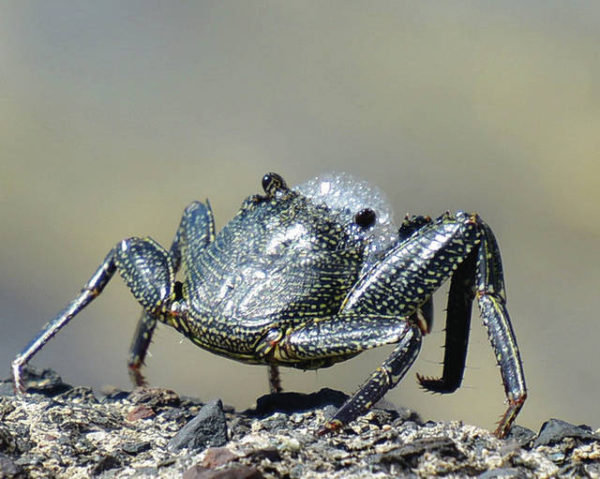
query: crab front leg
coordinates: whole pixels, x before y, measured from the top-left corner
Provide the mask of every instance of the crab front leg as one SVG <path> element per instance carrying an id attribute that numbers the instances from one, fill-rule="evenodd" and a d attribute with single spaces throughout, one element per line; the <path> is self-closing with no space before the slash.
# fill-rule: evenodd
<path id="1" fill-rule="evenodd" d="M 354 356 L 365 350 L 388 344 L 398 344 L 384 362 L 365 382 L 354 395 L 347 400 L 318 433 L 336 430 L 355 419 L 366 411 L 401 380 L 416 359 L 421 343 L 421 331 L 407 319 L 377 315 L 368 315 L 348 313 L 336 316 L 312 319 L 301 325 L 286 331 L 274 329 L 258 344 L 256 351 L 258 355 L 278 364 L 307 369 L 326 367 Z"/>
<path id="2" fill-rule="evenodd" d="M 185 264 L 188 275 L 194 275 L 194 264 L 201 251 L 214 239 L 215 231 L 213 214 L 209 203 L 204 204 L 196 201 L 186 207 L 170 249 L 167 256 L 174 273 L 178 271 L 182 262 Z M 141 370 L 160 315 L 143 309 L 131 343 L 128 361 L 128 366 L 131 382 L 137 386 L 147 385 Z M 181 283 L 175 283 L 174 288 L 175 295 L 179 298 L 182 296 Z"/>
<path id="3" fill-rule="evenodd" d="M 454 216 L 447 214 L 424 226 L 388 253 L 383 260 L 362 277 L 347 297 L 342 310 L 368 314 L 381 313 L 394 314 L 400 316 L 414 313 L 448 278 L 453 277 L 449 299 L 447 335 L 446 339 L 447 351 L 442 379 L 436 380 L 420 378 L 425 388 L 440 392 L 451 392 L 461 383 L 465 363 L 471 305 L 473 298 L 477 298 L 479 308 L 497 359 L 509 405 L 495 432 L 499 437 L 504 437 L 522 406 L 527 394 L 519 351 L 506 307 L 500 255 L 496 241 L 489 227 L 476 215 L 459 212 Z"/>
<path id="4" fill-rule="evenodd" d="M 137 300 L 150 315 L 167 314 L 169 303 L 173 300 L 174 282 L 174 272 L 168 253 L 160 245 L 150 238 L 130 238 L 122 241 L 110 251 L 102 263 L 74 300 L 52 320 L 46 324 L 42 330 L 21 353 L 17 355 L 12 364 L 15 389 L 19 392 L 24 392 L 24 386 L 22 378 L 22 369 L 39 350 L 74 317 L 101 293 L 116 271 L 121 275 Z"/>

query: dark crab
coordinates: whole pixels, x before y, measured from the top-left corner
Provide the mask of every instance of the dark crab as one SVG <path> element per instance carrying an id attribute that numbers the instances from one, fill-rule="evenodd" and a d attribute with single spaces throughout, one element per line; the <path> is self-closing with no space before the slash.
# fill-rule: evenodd
<path id="1" fill-rule="evenodd" d="M 242 362 L 269 365 L 272 390 L 280 390 L 277 365 L 314 370 L 351 358 L 365 350 L 388 344 L 397 344 L 389 356 L 320 431 L 335 430 L 358 417 L 400 381 L 415 360 L 424 334 L 430 331 L 432 320 L 431 295 L 451 277 L 447 314 L 445 354 L 441 379 L 417 377 L 423 388 L 446 394 L 460 387 L 465 366 L 472 302 L 476 299 L 498 363 L 509 405 L 495 433 L 505 437 L 526 398 L 526 388 L 518 349 L 506 307 L 500 252 L 492 231 L 475 213 L 445 214 L 434 220 L 420 216 L 407 217 L 399 229 L 393 228 L 389 209 L 378 190 L 343 173 L 316 178 L 291 190 L 280 176 L 271 172 L 262 179 L 265 194 L 247 197 L 237 215 L 216 235 L 210 203 L 193 202 L 186 209 L 171 247 L 168 251 L 150 238 L 128 238 L 116 244 L 80 293 L 12 362 L 16 390 L 23 391 L 22 368 L 43 345 L 101 292 L 117 270 L 143 308 L 131 347 L 129 366 L 135 384 L 145 382 L 140 372 L 157 321 L 169 324 L 202 348 Z M 181 282 L 174 279 L 180 267 L 184 268 Z"/>

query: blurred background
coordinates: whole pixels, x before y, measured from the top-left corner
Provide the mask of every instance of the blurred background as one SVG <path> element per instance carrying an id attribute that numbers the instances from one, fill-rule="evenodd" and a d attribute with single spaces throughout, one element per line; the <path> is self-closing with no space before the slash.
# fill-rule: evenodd
<path id="1" fill-rule="evenodd" d="M 517 422 L 536 430 L 549 416 L 600 428 L 599 308 L 600 172 L 600 4 L 595 2 L 410 2 L 394 1 L 358 2 L 342 1 L 321 2 L 254 1 L 176 2 L 5 2 L 0 8 L 0 269 L 0 362 L 3 376 L 9 376 L 9 362 L 52 316 L 71 300 L 117 240 L 133 235 L 149 235 L 168 247 L 185 206 L 192 200 L 210 198 L 219 228 L 232 217 L 245 196 L 259 191 L 263 173 L 276 170 L 293 185 L 326 170 L 344 170 L 381 186 L 395 207 L 397 222 L 407 213 L 436 215 L 457 208 L 479 212 L 494 229 L 503 252 L 510 312 L 521 349 L 530 396 Z M 46 346 L 32 364 L 56 369 L 67 382 L 100 388 L 106 385 L 130 387 L 124 362 L 140 309 L 120 279 L 114 280 L 99 299 Z M 437 375 L 441 370 L 445 292 L 436 297 L 436 329 L 424 342 L 420 357 L 403 382 L 386 396 L 388 400 L 417 410 L 426 420 L 457 419 L 491 428 L 504 410 L 504 391 L 486 334 L 475 312 L 464 387 L 448 397 L 425 393 L 418 388 L 413 374 Z M 151 384 L 245 408 L 268 390 L 265 368 L 243 365 L 200 350 L 166 326 L 159 327 L 145 371 Z M 308 392 L 327 386 L 351 393 L 391 351 L 383 347 L 318 373 L 283 369 L 284 388 Z"/>

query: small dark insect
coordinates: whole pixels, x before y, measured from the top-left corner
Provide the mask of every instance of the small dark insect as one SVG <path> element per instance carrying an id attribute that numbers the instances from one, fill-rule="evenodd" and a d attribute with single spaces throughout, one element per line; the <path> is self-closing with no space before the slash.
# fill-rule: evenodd
<path id="1" fill-rule="evenodd" d="M 454 392 L 461 384 L 465 366 L 472 302 L 476 299 L 498 363 L 509 405 L 494 433 L 504 438 L 526 399 L 526 388 L 519 352 L 506 307 L 500 252 L 492 231 L 475 213 L 445 214 L 434 220 L 421 216 L 406 217 L 399 230 L 393 227 L 390 210 L 381 193 L 370 185 L 345 174 L 324 175 L 291 189 L 278 174 L 268 173 L 261 181 L 266 194 L 247 197 L 236 216 L 216 235 L 210 203 L 195 202 L 187 207 L 169 251 L 150 238 L 128 238 L 115 245 L 80 293 L 12 362 L 16 390 L 23 392 L 22 368 L 44 344 L 100 293 L 117 270 L 143 308 L 131 347 L 128 364 L 134 384 L 145 384 L 141 368 L 158 320 L 172 326 L 199 346 L 220 355 L 248 363 L 269 365 L 272 391 L 280 390 L 277 366 L 314 369 L 330 366 L 383 344 L 397 344 L 391 354 L 323 427 L 320 433 L 336 430 L 363 414 L 405 375 L 420 350 L 421 337 L 430 331 L 433 315 L 431 296 L 447 279 L 451 279 L 446 322 L 446 339 L 443 372 L 440 379 L 417 377 L 423 388 L 440 393 Z M 181 283 L 174 276 L 182 268 Z"/>

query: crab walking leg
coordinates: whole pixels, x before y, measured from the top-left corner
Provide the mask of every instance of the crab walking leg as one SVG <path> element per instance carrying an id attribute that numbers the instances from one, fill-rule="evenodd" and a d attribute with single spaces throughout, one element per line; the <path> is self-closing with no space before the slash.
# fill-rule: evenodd
<path id="1" fill-rule="evenodd" d="M 527 393 L 520 355 L 505 305 L 492 295 L 478 292 L 478 302 L 488 331 L 488 335 L 493 346 L 501 373 L 504 387 L 508 402 L 508 408 L 498 423 L 495 433 L 498 437 L 505 437 L 524 403 L 527 397 Z"/>
<path id="2" fill-rule="evenodd" d="M 57 333 L 80 311 L 102 291 L 115 272 L 116 268 L 114 257 L 116 252 L 112 249 L 100 266 L 83 288 L 78 296 L 64 309 L 53 319 L 46 324 L 41 331 L 26 347 L 23 351 L 16 356 L 12 363 L 12 368 L 15 390 L 20 393 L 26 392 L 24 386 L 22 379 L 22 369 L 37 352 Z"/>
<path id="3" fill-rule="evenodd" d="M 445 393 L 454 392 L 462 383 L 466 362 L 472 308 L 472 304 L 475 297 L 475 277 L 476 255 L 473 251 L 457 268 L 452 278 L 448 298 L 445 333 L 445 342 L 442 378 L 425 377 L 417 373 L 417 378 L 422 387 L 432 392 Z"/>
<path id="4" fill-rule="evenodd" d="M 130 238 L 122 241 L 110 251 L 100 266 L 73 301 L 53 319 L 46 324 L 42 330 L 21 353 L 17 355 L 12 364 L 15 389 L 19 392 L 24 392 L 24 386 L 22 378 L 22 369 L 40 349 L 72 319 L 94 299 L 100 294 L 117 270 L 121 275 L 140 304 L 150 313 L 156 313 L 162 309 L 173 290 L 173 270 L 166 251 L 157 243 L 151 239 Z"/>
<path id="5" fill-rule="evenodd" d="M 458 275 L 451 291 L 449 307 L 449 330 L 447 334 L 447 342 L 455 355 L 445 360 L 442 382 L 425 380 L 424 385 L 435 389 L 450 389 L 460 383 L 465 361 L 471 298 L 469 290 L 474 289 L 483 322 L 486 327 L 500 370 L 509 406 L 496 431 L 497 436 L 505 436 L 527 396 L 522 365 L 518 348 L 505 303 L 505 295 L 500 253 L 492 231 L 477 215 L 459 212 L 454 216 L 447 214 L 424 226 L 385 256 L 382 261 L 361 278 L 349 294 L 342 307 L 343 312 L 374 314 L 390 314 L 402 317 L 411 316 L 448 278 Z M 476 259 L 475 269 L 470 262 L 473 254 Z M 466 279 L 470 269 L 475 280 Z"/>
<path id="6" fill-rule="evenodd" d="M 508 400 L 508 407 L 498 424 L 495 434 L 499 437 L 505 437 L 528 396 L 519 349 L 506 306 L 506 302 L 500 253 L 496 240 L 490 228 L 482 222 L 483 239 L 479 252 L 477 264 L 477 299 L 482 318 L 488 332 L 489 339 L 492 344 L 501 373 L 506 396 Z"/>
<path id="7" fill-rule="evenodd" d="M 127 364 L 131 382 L 136 386 L 145 386 L 148 384 L 141 370 L 145 362 L 146 355 L 154 333 L 158 320 L 156 316 L 143 310 L 138 321 L 130 347 L 129 356 Z"/>
<path id="8" fill-rule="evenodd" d="M 347 400 L 327 423 L 319 430 L 319 434 L 323 434 L 329 431 L 334 431 L 357 418 L 383 397 L 391 388 L 395 387 L 415 361 L 420 349 L 421 339 L 420 331 L 416 328 L 407 327 L 407 331 L 390 355 L 372 374 L 360 387 L 356 393 Z"/>
<path id="9" fill-rule="evenodd" d="M 281 384 L 281 381 L 279 367 L 273 364 L 268 366 L 268 375 L 269 389 L 270 393 L 278 393 L 283 391 Z"/>
<path id="10" fill-rule="evenodd" d="M 397 316 L 407 316 L 414 313 L 447 280 L 451 277 L 459 266 L 471 252 L 476 249 L 481 241 L 480 229 L 478 225 L 479 218 L 459 211 L 454 217 L 447 214 L 422 227 L 413 235 L 388 252 L 381 261 L 363 275 L 349 293 L 342 306 L 342 311 L 363 312 L 369 314 L 378 313 Z"/>
<path id="11" fill-rule="evenodd" d="M 194 268 L 195 262 L 204 247 L 214 239 L 215 232 L 213 215 L 209 203 L 204 204 L 195 200 L 186 207 L 171 246 L 168 255 L 174 274 L 178 271 L 182 261 L 182 257 L 186 258 L 185 265 L 187 271 L 193 271 L 189 268 Z M 137 324 L 130 348 L 128 363 L 129 372 L 132 383 L 138 386 L 147 384 L 141 370 L 157 324 L 160 319 L 160 315 L 150 313 L 143 310 Z"/>
<path id="12" fill-rule="evenodd" d="M 258 351 L 269 359 L 276 360 L 278 364 L 309 369 L 328 366 L 353 356 L 365 350 L 388 344 L 398 344 L 390 356 L 337 412 L 325 426 L 326 430 L 332 430 L 350 422 L 363 413 L 384 396 L 387 391 L 399 382 L 416 359 L 421 343 L 421 334 L 420 329 L 404 319 L 371 315 L 348 314 L 333 317 L 314 319 L 285 333 L 276 334 L 272 332 L 259 346 Z"/>
<path id="13" fill-rule="evenodd" d="M 433 221 L 416 217 L 410 221 L 406 219 L 400 232 L 402 242 L 383 259 L 380 264 L 361 279 L 350 293 L 343 307 L 343 311 L 366 312 L 373 311 L 414 316 L 414 311 L 431 303 L 431 295 L 448 279 L 452 277 L 447 310 L 445 350 L 443 375 L 440 379 L 422 377 L 417 373 L 417 378 L 423 387 L 436 392 L 447 393 L 456 390 L 462 382 L 466 359 L 472 303 L 475 296 L 475 271 L 481 236 L 480 220 L 475 216 L 460 212 L 454 217 L 447 213 Z M 418 225 L 417 230 L 411 225 Z"/>
<path id="14" fill-rule="evenodd" d="M 206 204 L 196 201 L 188 205 L 185 209 L 173 243 L 171 247 L 170 255 L 176 258 L 178 268 L 181 261 L 187 269 L 191 269 L 200 262 L 205 247 L 215 239 L 215 230 L 213 213 L 210 204 L 207 199 Z"/>

